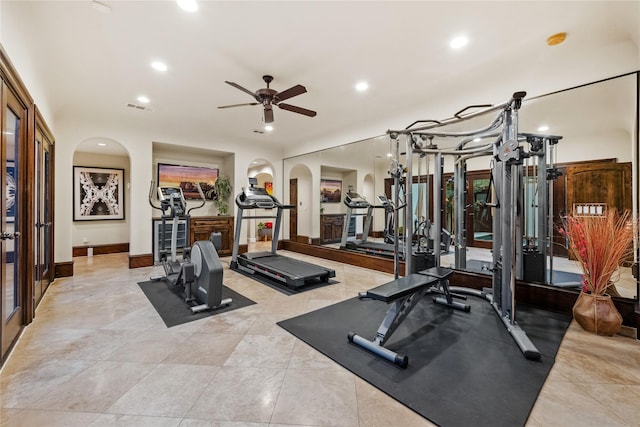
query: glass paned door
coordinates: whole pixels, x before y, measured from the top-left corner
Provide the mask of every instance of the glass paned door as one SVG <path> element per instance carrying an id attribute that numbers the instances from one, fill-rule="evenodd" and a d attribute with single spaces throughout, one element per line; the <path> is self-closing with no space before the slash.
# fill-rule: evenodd
<path id="1" fill-rule="evenodd" d="M 51 279 L 51 248 L 52 212 L 50 204 L 52 199 L 51 184 L 53 178 L 51 175 L 51 145 L 41 132 L 37 129 L 35 145 L 35 179 L 34 222 L 35 226 L 34 241 L 34 263 L 35 267 L 34 288 L 34 302 L 36 306 L 40 301 Z"/>
<path id="2" fill-rule="evenodd" d="M 1 86 L 2 92 L 2 135 L 0 180 L 4 191 L 0 224 L 0 240 L 2 248 L 0 279 L 2 283 L 1 299 L 2 323 L 2 346 L 0 355 L 4 358 L 8 350 L 17 337 L 23 324 L 23 315 L 24 281 L 20 279 L 21 275 L 19 259 L 21 251 L 20 226 L 20 203 L 21 193 L 19 189 L 19 158 L 21 143 L 25 137 L 26 122 L 25 117 L 26 111 L 12 93 Z"/>

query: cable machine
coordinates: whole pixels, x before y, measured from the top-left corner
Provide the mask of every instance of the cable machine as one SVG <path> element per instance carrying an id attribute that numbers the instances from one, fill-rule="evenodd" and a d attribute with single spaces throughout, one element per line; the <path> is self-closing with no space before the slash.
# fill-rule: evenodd
<path id="1" fill-rule="evenodd" d="M 555 146 L 562 137 L 553 135 L 519 134 L 518 129 L 518 113 L 526 92 L 515 92 L 509 101 L 496 106 L 478 105 L 467 107 L 457 113 L 451 118 L 415 128 L 412 123 L 407 129 L 397 131 L 389 130 L 388 135 L 398 144 L 400 135 L 405 136 L 407 160 L 415 153 L 432 155 L 435 163 L 433 175 L 434 213 L 433 224 L 435 231 L 442 228 L 441 199 L 440 195 L 443 188 L 443 155 L 454 156 L 455 250 L 455 268 L 466 268 L 466 202 L 467 198 L 466 161 L 472 158 L 482 156 L 491 156 L 491 181 L 493 185 L 493 200 L 488 204 L 494 211 L 493 219 L 492 262 L 492 288 L 483 291 L 456 287 L 450 288 L 457 293 L 474 295 L 489 301 L 526 358 L 534 360 L 540 358 L 540 353 L 516 322 L 515 281 L 523 277 L 523 255 L 526 248 L 527 273 L 546 272 L 547 249 L 552 246 L 548 235 L 553 221 L 548 209 L 547 180 L 557 177 L 557 168 L 548 165 L 547 148 Z M 523 235 L 524 201 L 523 165 L 526 159 L 531 159 L 532 168 L 526 167 L 528 172 L 532 170 L 536 172 L 537 191 L 531 199 L 536 215 L 532 219 L 531 234 Z M 499 112 L 489 125 L 472 131 L 454 132 L 438 129 L 446 126 L 495 112 Z M 439 149 L 424 145 L 425 137 L 462 138 L 454 149 Z M 411 211 L 405 210 L 405 240 L 413 235 Z M 440 248 L 440 233 L 435 232 L 433 238 L 433 248 Z M 412 161 L 408 160 L 407 182 L 412 182 Z M 412 193 L 409 186 L 406 193 L 406 205 L 412 206 Z M 462 115 L 468 108 L 489 107 L 474 113 Z M 440 268 L 440 252 L 435 251 L 435 265 Z M 406 271 L 412 271 L 410 257 L 405 261 Z M 520 142 L 528 142 L 529 148 L 528 152 Z"/>

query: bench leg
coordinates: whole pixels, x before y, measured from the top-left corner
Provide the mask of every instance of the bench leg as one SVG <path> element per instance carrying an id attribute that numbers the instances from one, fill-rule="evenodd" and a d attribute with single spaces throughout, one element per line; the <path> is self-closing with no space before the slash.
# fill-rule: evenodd
<path id="1" fill-rule="evenodd" d="M 405 369 L 408 364 L 408 357 L 397 353 L 384 347 L 384 345 L 390 338 L 394 332 L 415 306 L 430 289 L 425 286 L 423 289 L 399 301 L 395 301 L 388 310 L 375 335 L 374 339 L 371 341 L 352 332 L 348 333 L 348 340 L 353 343 Z"/>
<path id="2" fill-rule="evenodd" d="M 470 306 L 453 300 L 449 287 L 449 283 L 448 279 L 440 279 L 438 285 L 438 290 L 444 295 L 433 298 L 433 301 L 438 304 L 448 306 L 448 307 L 466 312 L 470 312 Z"/>

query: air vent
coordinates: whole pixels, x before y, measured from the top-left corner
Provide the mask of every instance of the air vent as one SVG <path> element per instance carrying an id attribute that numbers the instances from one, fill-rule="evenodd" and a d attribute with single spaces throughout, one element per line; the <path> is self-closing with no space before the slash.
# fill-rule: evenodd
<path id="1" fill-rule="evenodd" d="M 138 110 L 149 111 L 153 111 L 152 109 L 147 107 L 130 103 L 126 105 L 128 106 L 126 107 L 132 108 Z"/>

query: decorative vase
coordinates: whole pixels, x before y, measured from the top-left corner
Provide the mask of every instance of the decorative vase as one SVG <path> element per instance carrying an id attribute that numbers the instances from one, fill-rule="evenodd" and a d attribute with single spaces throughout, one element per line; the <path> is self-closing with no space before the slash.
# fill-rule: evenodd
<path id="1" fill-rule="evenodd" d="M 577 323 L 585 330 L 599 335 L 612 336 L 620 331 L 622 323 L 622 317 L 614 305 L 610 295 L 598 295 L 585 292 L 581 292 L 573 308 L 573 316 Z"/>

